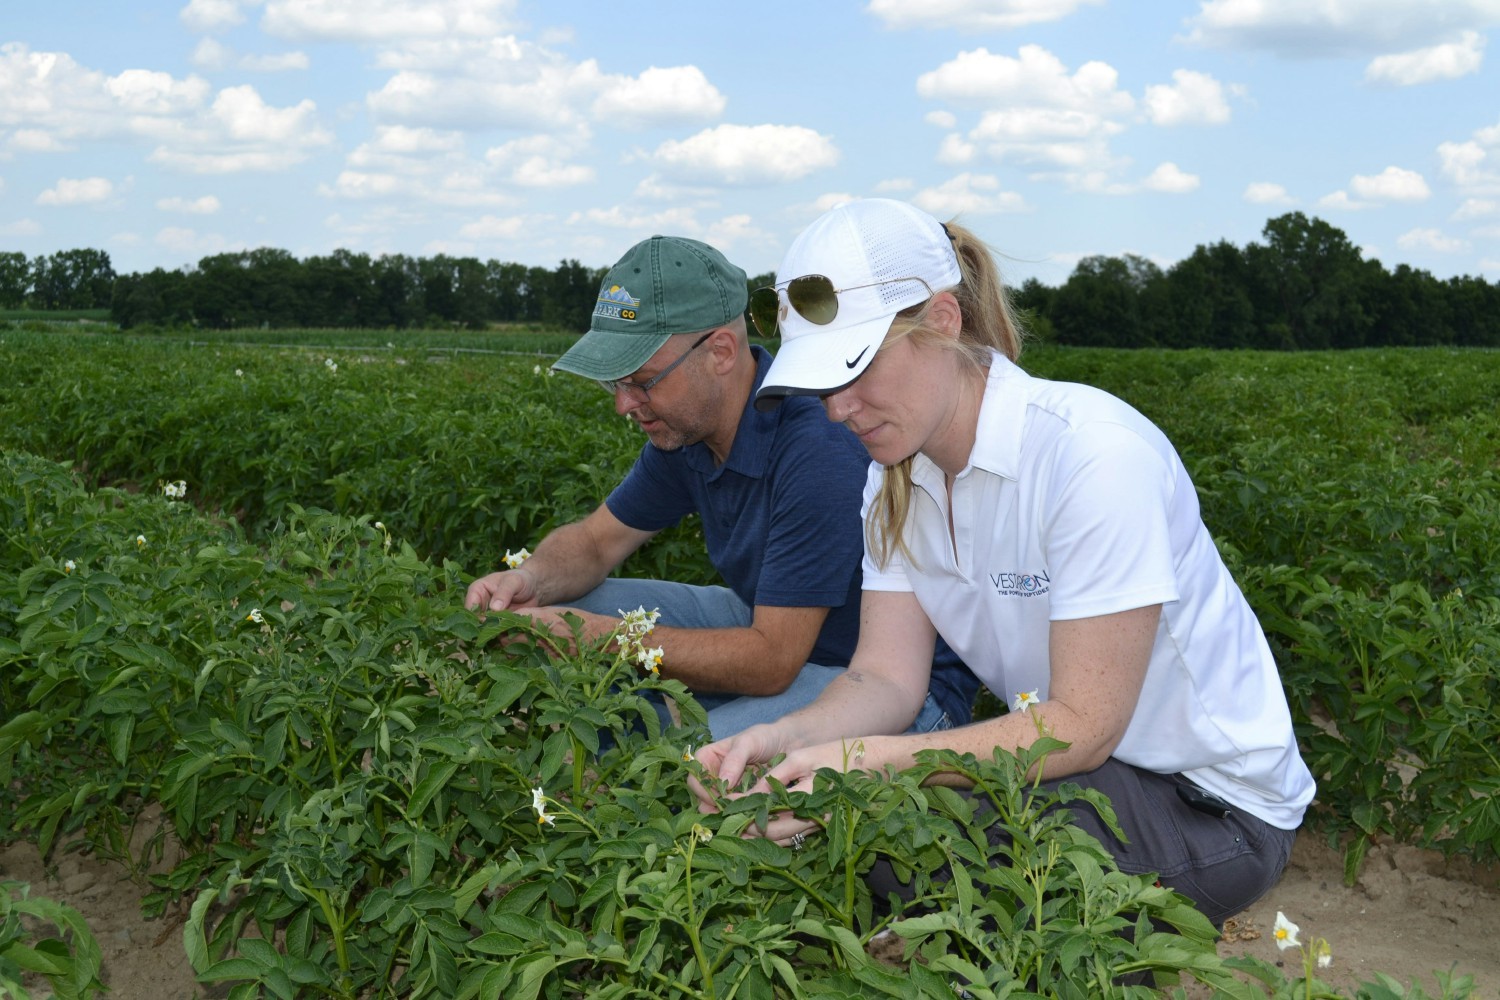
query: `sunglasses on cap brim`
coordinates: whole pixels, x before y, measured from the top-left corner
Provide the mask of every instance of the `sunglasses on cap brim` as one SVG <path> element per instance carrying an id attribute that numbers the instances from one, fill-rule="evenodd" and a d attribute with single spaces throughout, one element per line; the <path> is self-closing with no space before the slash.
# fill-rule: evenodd
<path id="1" fill-rule="evenodd" d="M 780 290 L 784 287 L 787 305 L 804 319 L 815 325 L 826 326 L 833 322 L 839 311 L 838 296 L 844 292 L 902 282 L 914 281 L 922 284 L 930 297 L 933 293 L 931 286 L 921 277 L 901 277 L 839 289 L 828 276 L 818 274 L 809 274 L 792 279 L 783 284 L 763 286 L 754 290 L 749 297 L 749 312 L 753 325 L 762 337 L 771 338 L 776 336 L 782 311 Z"/>

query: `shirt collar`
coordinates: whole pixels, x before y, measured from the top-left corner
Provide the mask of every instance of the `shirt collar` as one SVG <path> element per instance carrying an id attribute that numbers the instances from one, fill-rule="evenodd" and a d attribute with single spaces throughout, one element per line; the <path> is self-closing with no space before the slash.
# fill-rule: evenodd
<path id="1" fill-rule="evenodd" d="M 1018 478 L 1024 418 L 1033 378 L 1002 354 L 992 351 L 989 371 L 977 423 L 975 442 L 967 465 L 956 478 L 963 478 L 976 468 L 1013 481 Z M 913 460 L 913 481 L 939 496 L 943 492 L 944 474 L 930 459 L 919 453 Z"/>

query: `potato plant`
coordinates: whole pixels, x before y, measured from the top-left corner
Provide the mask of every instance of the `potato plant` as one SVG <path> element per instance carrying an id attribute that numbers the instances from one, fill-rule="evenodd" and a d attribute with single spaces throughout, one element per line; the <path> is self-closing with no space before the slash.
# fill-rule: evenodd
<path id="1" fill-rule="evenodd" d="M 1006 803 L 1024 853 L 990 867 L 961 801 L 903 774 L 881 781 L 830 776 L 811 802 L 772 797 L 714 817 L 699 816 L 685 792 L 685 750 L 702 738 L 692 699 L 677 697 L 687 725 L 663 734 L 643 699 L 678 692 L 600 648 L 559 656 L 515 622 L 477 620 L 459 607 L 466 581 L 597 502 L 631 461 L 640 439 L 587 381 L 547 374 L 537 361 L 469 356 L 459 364 L 393 350 L 370 355 L 10 333 L 0 339 L 0 449 L 0 672 L 0 836 L 33 836 L 46 851 L 78 845 L 143 870 L 129 846 L 144 803 L 160 802 L 165 824 L 145 850 L 176 837 L 187 856 L 161 883 L 153 906 L 181 913 L 198 971 L 243 995 L 772 996 L 937 995 L 957 984 L 972 995 L 1101 995 L 1130 971 L 1195 976 L 1229 991 L 1197 925 L 1171 899 L 1125 880 L 1024 791 L 1015 760 L 926 762 L 969 768 Z M 1192 471 L 1211 531 L 1266 628 L 1282 668 L 1303 750 L 1321 784 L 1309 821 L 1343 843 L 1351 880 L 1370 842 L 1385 837 L 1492 860 L 1500 840 L 1495 700 L 1500 691 L 1499 356 L 1449 351 L 1270 354 L 1039 349 L 1025 360 L 1039 374 L 1096 383 L 1136 403 L 1172 437 Z M 829 817 L 826 844 L 799 854 L 736 836 L 754 811 L 778 804 Z M 945 865 L 961 874 L 926 891 L 925 909 L 887 914 L 859 877 L 876 858 L 896 859 L 921 880 Z M 656 540 L 627 571 L 709 579 L 691 523 Z M 915 963 L 899 976 L 861 956 L 871 935 L 890 929 Z M 1087 920 L 1080 906 L 1115 900 Z"/>
<path id="2" fill-rule="evenodd" d="M 1176 894 L 1116 871 L 1105 853 L 1065 822 L 1062 797 L 1039 794 L 1021 775 L 1052 747 L 984 762 L 941 755 L 892 780 L 831 774 L 813 795 L 750 796 L 711 816 L 696 811 L 686 782 L 704 715 L 678 683 L 639 669 L 629 638 L 560 656 L 519 617 L 500 614 L 481 621 L 455 604 L 465 582 L 454 564 L 432 565 L 372 521 L 291 507 L 286 527 L 261 549 L 172 496 L 83 491 L 57 463 L 7 454 L 1 502 L 15 623 L 0 639 L 7 718 L 0 749 L 8 773 L 26 775 L 11 820 L 49 849 L 66 842 L 121 853 L 145 803 L 155 803 L 184 856 L 159 882 L 152 906 L 185 911 L 184 946 L 203 980 L 231 984 L 231 996 L 788 996 L 951 995 L 955 984 L 978 997 L 1031 980 L 1093 995 L 1128 973 L 1194 976 L 1244 996 L 1212 952 L 1213 928 Z M 966 770 L 1013 829 L 1014 854 L 990 866 L 972 801 L 921 785 L 923 767 Z M 824 846 L 801 853 L 738 834 L 773 807 L 825 818 Z M 918 878 L 920 907 L 909 913 L 876 905 L 861 875 L 882 857 Z M 869 958 L 862 945 L 884 928 L 901 936 L 915 964 L 902 975 Z M 684 721 L 663 732 L 648 696 L 671 697 Z M 945 883 L 930 879 L 940 865 L 960 873 Z"/>

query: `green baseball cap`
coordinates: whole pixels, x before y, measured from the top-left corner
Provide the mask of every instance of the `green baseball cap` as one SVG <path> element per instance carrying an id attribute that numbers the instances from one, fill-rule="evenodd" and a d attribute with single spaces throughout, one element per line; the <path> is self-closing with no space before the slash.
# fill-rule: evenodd
<path id="1" fill-rule="evenodd" d="M 633 246 L 605 275 L 595 305 L 590 328 L 552 367 L 590 378 L 615 381 L 639 369 L 672 335 L 711 329 L 730 322 L 744 313 L 748 297 L 746 272 L 728 262 L 719 251 L 697 240 L 679 237 L 654 236 Z"/>

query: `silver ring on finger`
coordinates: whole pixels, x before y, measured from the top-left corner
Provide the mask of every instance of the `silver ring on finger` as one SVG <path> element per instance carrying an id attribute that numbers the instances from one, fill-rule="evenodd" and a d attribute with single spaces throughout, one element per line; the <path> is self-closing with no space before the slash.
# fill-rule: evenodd
<path id="1" fill-rule="evenodd" d="M 794 851 L 800 851 L 804 846 L 806 838 L 805 833 L 801 832 L 793 833 L 790 841 L 790 845 Z"/>

